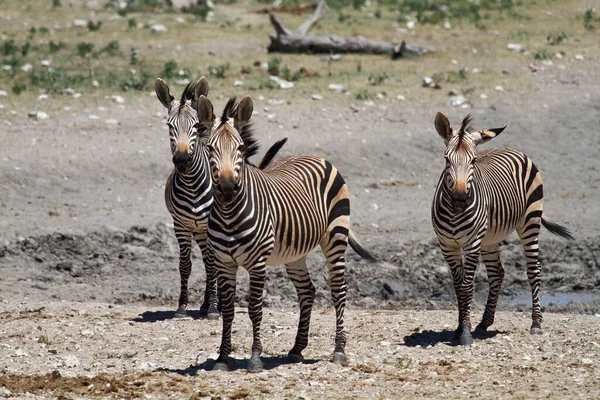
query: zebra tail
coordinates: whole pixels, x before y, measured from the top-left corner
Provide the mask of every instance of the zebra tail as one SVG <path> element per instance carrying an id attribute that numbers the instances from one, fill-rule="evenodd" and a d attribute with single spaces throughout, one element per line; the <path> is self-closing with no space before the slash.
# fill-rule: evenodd
<path id="1" fill-rule="evenodd" d="M 354 234 L 350 229 L 348 236 L 349 243 L 352 249 L 361 257 L 371 262 L 376 262 L 379 260 L 375 256 L 363 247 Z"/>
<path id="2" fill-rule="evenodd" d="M 548 219 L 546 219 L 542 217 L 541 222 L 544 227 L 549 231 L 554 234 L 570 240 L 575 240 L 571 233 L 567 228 L 555 223 L 552 221 Z"/>
<path id="3" fill-rule="evenodd" d="M 270 147 L 261 161 L 258 167 L 260 169 L 264 169 L 268 166 L 279 151 L 287 141 L 287 138 L 285 138 L 280 140 L 275 143 Z"/>

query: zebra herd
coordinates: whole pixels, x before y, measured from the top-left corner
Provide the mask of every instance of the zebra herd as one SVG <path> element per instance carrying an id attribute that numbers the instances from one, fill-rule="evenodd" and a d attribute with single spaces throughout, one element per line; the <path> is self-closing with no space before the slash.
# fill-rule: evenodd
<path id="1" fill-rule="evenodd" d="M 250 97 L 231 98 L 218 118 L 208 97 L 208 84 L 205 77 L 185 88 L 179 100 L 175 99 L 164 81 L 156 79 L 155 90 L 158 98 L 168 111 L 167 121 L 174 167 L 165 187 L 166 206 L 173 218 L 175 234 L 179 245 L 181 289 L 176 316 L 185 316 L 187 311 L 192 241 L 200 247 L 207 275 L 204 302 L 200 310 L 208 319 L 218 319 L 222 312 L 223 326 L 220 351 L 214 370 L 227 370 L 231 343 L 237 268 L 242 267 L 249 271 L 250 283 L 248 312 L 253 326 L 252 354 L 248 362 L 248 370 L 261 370 L 261 331 L 263 292 L 267 265 L 284 264 L 298 295 L 300 314 L 295 343 L 287 356 L 291 362 L 302 362 L 302 351 L 307 347 L 311 312 L 316 292 L 306 266 L 306 255 L 318 245 L 324 253 L 330 276 L 331 294 L 336 314 L 336 329 L 333 362 L 346 362 L 344 320 L 346 296 L 345 255 L 348 244 L 360 256 L 374 263 L 377 258 L 362 246 L 350 228 L 350 207 L 348 187 L 339 171 L 325 159 L 311 154 L 274 158 L 287 139 L 276 142 L 257 166 L 248 161 L 259 149 L 252 127 L 253 104 Z M 460 129 L 454 131 L 445 115 L 438 113 L 435 119 L 435 128 L 446 144 L 446 165 L 438 183 L 432 206 L 432 221 L 444 257 L 450 268 L 458 303 L 459 314 L 456 338 L 463 346 L 472 344 L 470 316 L 474 274 L 481 254 L 488 273 L 490 288 L 483 319 L 476 329 L 485 331 L 492 323 L 504 273 L 499 257 L 498 244 L 516 230 L 522 242 L 527 260 L 527 275 L 531 286 L 533 307 L 531 334 L 541 334 L 542 317 L 539 300 L 540 274 L 538 239 L 541 223 L 552 233 L 572 239 L 569 230 L 542 217 L 543 192 L 540 174 L 529 158 L 519 151 L 508 149 L 475 153 L 476 146 L 500 134 L 504 128 L 476 131 L 469 129 L 470 116 L 464 119 Z"/>

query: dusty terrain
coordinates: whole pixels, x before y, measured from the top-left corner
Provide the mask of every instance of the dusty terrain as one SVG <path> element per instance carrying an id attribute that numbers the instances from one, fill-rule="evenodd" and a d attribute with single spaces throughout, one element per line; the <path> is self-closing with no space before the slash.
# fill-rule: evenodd
<path id="1" fill-rule="evenodd" d="M 220 80 L 210 94 L 219 109 L 230 95 L 251 94 L 255 100 L 255 120 L 263 151 L 278 138 L 289 137 L 282 154 L 311 153 L 325 156 L 341 171 L 350 187 L 353 230 L 382 262 L 370 265 L 348 251 L 348 298 L 349 364 L 341 367 L 327 362 L 332 350 L 333 316 L 322 254 L 315 251 L 309 257 L 310 272 L 318 292 L 305 365 L 286 365 L 281 358 L 291 348 L 297 319 L 296 294 L 282 267 L 273 267 L 268 274 L 265 299 L 265 372 L 247 374 L 240 360 L 234 373 L 207 373 L 218 348 L 221 323 L 198 319 L 172 320 L 179 292 L 178 251 L 163 197 L 164 183 L 172 167 L 163 107 L 151 92 L 122 93 L 125 104 L 116 104 L 106 91 L 85 92 L 81 98 L 53 95 L 47 100 L 8 94 L 0 111 L 0 395 L 30 398 L 146 397 L 205 398 L 472 398 L 599 398 L 600 330 L 600 201 L 599 157 L 600 87 L 597 43 L 581 61 L 570 55 L 532 73 L 525 58 L 510 62 L 500 56 L 485 88 L 476 80 L 476 93 L 487 92 L 487 98 L 473 97 L 471 110 L 450 106 L 447 95 L 420 87 L 416 60 L 392 64 L 402 78 L 389 83 L 387 96 L 367 101 L 329 91 L 324 78 L 298 87 L 290 94 L 280 90 L 252 90 Z M 569 228 L 578 240 L 569 243 L 542 231 L 544 337 L 528 335 L 530 299 L 522 250 L 514 235 L 501 248 L 506 274 L 497 320 L 489 337 L 477 339 L 470 350 L 452 346 L 451 339 L 457 313 L 449 272 L 437 248 L 430 222 L 430 200 L 443 165 L 443 143 L 432 126 L 436 111 L 445 111 L 454 126 L 470 111 L 475 117 L 475 128 L 510 126 L 485 148 L 510 147 L 522 150 L 534 160 L 544 179 L 546 216 Z M 247 358 L 251 337 L 246 312 L 247 274 L 240 270 L 235 327 L 235 358 Z M 477 54 L 457 39 L 459 54 L 439 53 L 423 60 L 425 70 L 456 57 L 467 67 L 493 68 L 495 53 Z M 191 310 L 198 310 L 206 277 L 197 251 L 191 279 Z M 479 270 L 476 283 L 474 324 L 480 316 L 487 289 L 484 270 Z M 51 116 L 46 121 L 27 118 L 27 112 L 44 108 Z M 241 58 L 235 47 L 226 47 L 218 57 Z M 255 44 L 239 44 L 247 52 L 257 53 Z M 314 92 L 324 95 L 318 102 L 310 99 Z M 494 91 L 494 84 L 503 84 L 504 91 Z"/>

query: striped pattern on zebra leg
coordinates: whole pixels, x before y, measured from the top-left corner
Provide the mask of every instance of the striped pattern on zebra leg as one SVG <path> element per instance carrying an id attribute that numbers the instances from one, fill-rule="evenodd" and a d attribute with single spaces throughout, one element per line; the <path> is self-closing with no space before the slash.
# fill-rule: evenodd
<path id="1" fill-rule="evenodd" d="M 248 363 L 248 370 L 253 371 L 258 371 L 262 370 L 263 366 L 260 356 L 262 352 L 261 332 L 263 299 L 265 279 L 266 267 L 264 260 L 261 260 L 248 269 L 249 275 L 249 287 L 250 285 L 248 311 L 250 319 L 252 323 L 253 331 L 252 353 Z"/>
<path id="2" fill-rule="evenodd" d="M 516 230 L 519 236 L 523 247 L 527 263 L 527 275 L 531 289 L 532 297 L 532 324 L 529 332 L 534 335 L 540 335 L 543 333 L 542 328 L 542 315 L 540 301 L 541 273 L 541 265 L 539 259 L 539 245 L 538 240 L 540 229 L 540 225 L 541 217 L 533 216 L 527 220 Z M 535 216 L 537 213 L 533 213 Z"/>
<path id="3" fill-rule="evenodd" d="M 201 233 L 194 233 L 194 239 L 198 245 L 201 251 L 206 273 L 206 280 L 204 301 L 200 309 L 200 314 L 210 320 L 215 320 L 219 319 L 220 315 L 219 309 L 218 288 L 216 269 L 214 265 L 214 256 L 208 244 L 206 231 Z"/>
<path id="4" fill-rule="evenodd" d="M 482 259 L 487 271 L 489 286 L 489 292 L 485 310 L 481 321 L 476 328 L 476 332 L 483 333 L 493 324 L 497 305 L 498 298 L 501 288 L 505 273 L 500 258 L 499 248 L 498 244 L 487 246 L 483 246 L 481 252 Z"/>
<path id="5" fill-rule="evenodd" d="M 288 353 L 288 359 L 293 362 L 302 362 L 304 359 L 301 352 L 307 347 L 310 324 L 311 314 L 316 292 L 315 287 L 309 275 L 306 263 L 306 256 L 305 256 L 296 261 L 286 264 L 286 269 L 288 276 L 294 285 L 297 293 L 299 304 L 300 313 L 297 333 L 294 346 Z"/>
<path id="6" fill-rule="evenodd" d="M 176 318 L 183 318 L 187 316 L 188 296 L 188 283 L 191 272 L 192 265 L 191 260 L 191 240 L 192 238 L 190 232 L 184 227 L 176 223 L 175 226 L 175 234 L 179 247 L 180 259 L 179 264 L 180 282 L 181 280 L 180 295 L 178 305 L 175 315 Z"/>
<path id="7" fill-rule="evenodd" d="M 231 338 L 232 328 L 235 312 L 235 305 L 234 305 L 236 289 L 236 284 L 237 266 L 233 265 L 224 265 L 217 257 L 215 260 L 215 266 L 217 273 L 217 277 L 222 307 L 222 338 L 218 357 L 213 370 L 229 371 L 228 361 L 231 350 Z"/>

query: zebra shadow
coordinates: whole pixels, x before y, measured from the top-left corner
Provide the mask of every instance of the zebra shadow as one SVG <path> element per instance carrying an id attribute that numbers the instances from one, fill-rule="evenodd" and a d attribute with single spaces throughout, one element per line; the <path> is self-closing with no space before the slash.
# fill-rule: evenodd
<path id="1" fill-rule="evenodd" d="M 212 371 L 212 370 L 217 360 L 211 359 L 207 359 L 207 360 L 199 364 L 189 366 L 188 368 L 182 369 L 159 368 L 155 371 L 169 372 L 187 376 L 196 376 L 201 371 Z M 311 365 L 325 360 L 311 359 L 306 359 L 301 363 L 292 362 L 285 356 L 270 356 L 266 357 L 261 357 L 263 364 L 263 370 L 269 370 L 274 369 L 285 365 L 298 364 Z M 247 369 L 247 359 L 238 359 L 230 358 L 228 362 L 229 372 L 234 371 Z"/>
<path id="2" fill-rule="evenodd" d="M 168 320 L 175 319 L 180 319 L 175 317 L 175 311 L 147 311 L 132 319 L 133 322 L 144 323 L 149 323 Z M 189 319 L 187 318 L 196 319 L 202 319 L 207 317 L 201 314 L 200 310 L 187 310 L 187 317 L 181 319 Z"/>
<path id="3" fill-rule="evenodd" d="M 425 330 L 423 331 L 411 334 L 404 337 L 404 345 L 410 347 L 415 347 L 419 346 L 425 348 L 429 346 L 435 346 L 439 344 L 442 344 L 450 346 L 460 346 L 459 340 L 455 339 L 455 331 L 451 330 L 434 331 L 430 330 Z M 492 338 L 499 334 L 505 334 L 505 331 L 489 330 L 486 332 L 479 332 L 473 331 L 472 335 L 474 339 L 484 340 Z"/>

